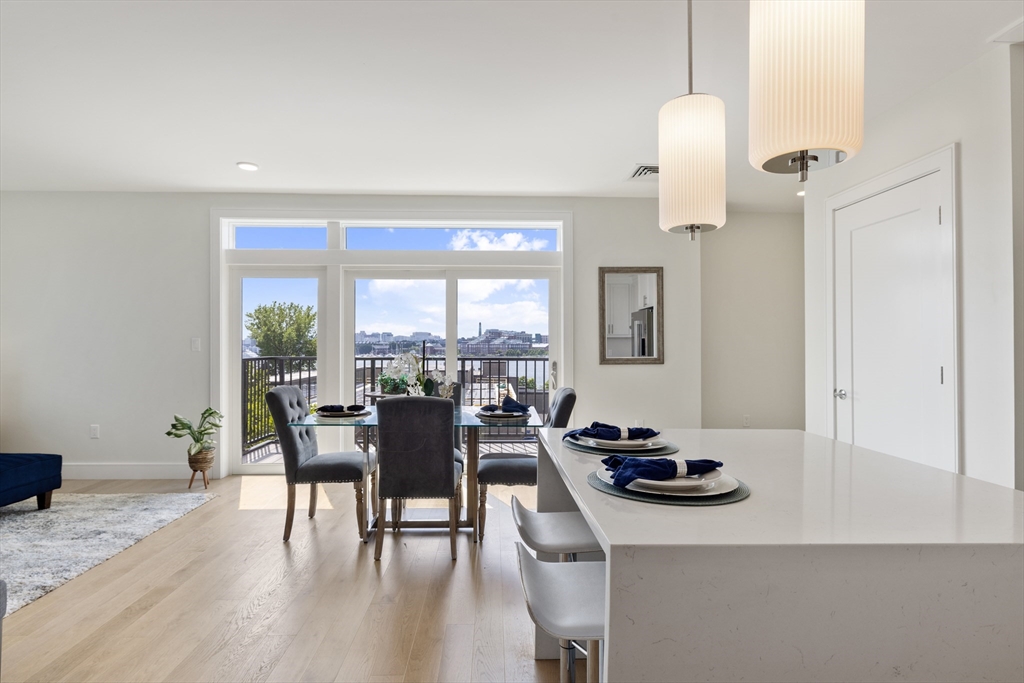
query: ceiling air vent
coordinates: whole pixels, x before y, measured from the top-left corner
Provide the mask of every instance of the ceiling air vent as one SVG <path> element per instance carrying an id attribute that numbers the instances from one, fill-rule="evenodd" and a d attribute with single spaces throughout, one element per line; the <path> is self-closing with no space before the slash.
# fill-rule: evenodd
<path id="1" fill-rule="evenodd" d="M 631 175 L 631 179 L 652 179 L 659 174 L 659 166 L 656 164 L 638 164 L 635 168 Z"/>

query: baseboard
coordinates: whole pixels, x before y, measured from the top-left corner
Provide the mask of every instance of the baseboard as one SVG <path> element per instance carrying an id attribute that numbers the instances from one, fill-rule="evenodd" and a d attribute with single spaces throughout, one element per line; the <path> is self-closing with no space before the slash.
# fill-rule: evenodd
<path id="1" fill-rule="evenodd" d="M 191 470 L 186 462 L 166 463 L 121 463 L 107 462 L 79 463 L 69 462 L 65 459 L 62 468 L 62 478 L 69 479 L 188 479 L 191 475 Z M 210 471 L 211 476 L 216 472 L 217 467 Z"/>

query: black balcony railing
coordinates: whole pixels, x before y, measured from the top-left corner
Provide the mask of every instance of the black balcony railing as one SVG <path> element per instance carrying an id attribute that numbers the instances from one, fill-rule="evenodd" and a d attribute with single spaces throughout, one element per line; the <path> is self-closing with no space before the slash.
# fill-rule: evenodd
<path id="1" fill-rule="evenodd" d="M 276 433 L 264 396 L 271 388 L 285 384 L 299 386 L 312 407 L 317 403 L 317 382 L 316 357 L 283 357 L 271 356 L 242 359 L 242 400 L 243 458 L 254 461 L 262 457 L 257 451 L 276 441 Z M 546 419 L 549 409 L 547 385 L 548 357 L 459 357 L 454 375 L 462 387 L 463 405 L 481 405 L 498 402 L 507 394 L 528 405 L 535 407 L 542 419 Z M 374 400 L 366 394 L 378 391 L 378 378 L 392 357 L 360 356 L 355 358 L 354 387 L 355 402 L 370 405 Z M 483 442 L 513 442 L 531 438 L 535 430 L 496 426 L 483 430 L 480 437 Z M 424 364 L 427 371 L 445 370 L 445 357 L 427 357 Z M 356 438 L 361 444 L 362 430 L 357 430 Z"/>
<path id="2" fill-rule="evenodd" d="M 548 357 L 521 357 L 463 357 L 458 359 L 456 373 L 451 373 L 462 386 L 462 401 L 464 405 L 483 405 L 500 402 L 507 393 L 520 402 L 535 407 L 542 420 L 548 418 L 549 400 L 547 387 Z M 374 401 L 368 395 L 379 391 L 378 378 L 392 358 L 376 356 L 355 357 L 355 402 L 368 405 Z M 509 442 L 532 438 L 536 430 L 496 426 L 481 430 L 480 442 Z M 446 369 L 445 357 L 427 357 L 424 364 L 426 372 Z M 356 435 L 361 446 L 362 432 Z"/>
<path id="3" fill-rule="evenodd" d="M 270 356 L 242 359 L 242 401 L 243 457 L 256 449 L 276 440 L 275 428 L 265 398 L 266 393 L 272 388 L 282 385 L 294 385 L 302 388 L 308 403 L 315 405 L 317 398 L 316 357 L 292 357 Z"/>

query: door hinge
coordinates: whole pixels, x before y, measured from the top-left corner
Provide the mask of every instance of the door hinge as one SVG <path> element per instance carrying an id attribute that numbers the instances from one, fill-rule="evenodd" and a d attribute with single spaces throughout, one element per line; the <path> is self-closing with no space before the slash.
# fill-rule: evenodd
<path id="1" fill-rule="evenodd" d="M 944 384 L 944 366 L 940 366 L 940 384 Z"/>
<path id="2" fill-rule="evenodd" d="M 938 208 L 938 221 L 940 226 L 942 223 L 942 215 L 941 208 L 942 210 L 941 204 Z"/>

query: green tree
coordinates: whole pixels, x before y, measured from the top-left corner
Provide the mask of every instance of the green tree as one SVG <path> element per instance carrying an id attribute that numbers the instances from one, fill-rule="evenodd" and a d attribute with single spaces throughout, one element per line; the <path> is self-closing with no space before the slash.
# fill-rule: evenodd
<path id="1" fill-rule="evenodd" d="M 246 327 L 255 344 L 259 348 L 261 356 L 316 356 L 317 351 L 316 328 L 316 314 L 312 305 L 304 306 L 294 303 L 280 303 L 276 301 L 270 304 L 259 305 L 251 312 L 246 314 Z"/>

